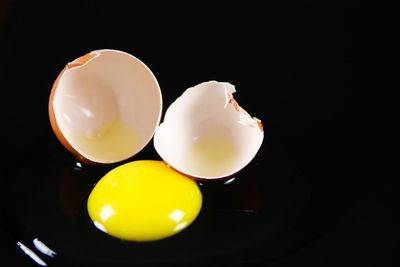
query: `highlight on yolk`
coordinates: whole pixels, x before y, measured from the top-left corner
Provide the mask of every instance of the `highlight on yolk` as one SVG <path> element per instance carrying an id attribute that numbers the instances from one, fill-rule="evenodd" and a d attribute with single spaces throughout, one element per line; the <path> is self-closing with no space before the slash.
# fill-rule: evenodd
<path id="1" fill-rule="evenodd" d="M 117 167 L 106 174 L 95 186 L 89 196 L 87 204 L 88 212 L 95 226 L 103 232 L 120 239 L 132 241 L 150 241 L 162 239 L 176 234 L 190 225 L 200 212 L 202 204 L 202 195 L 196 182 L 172 169 L 162 161 L 148 160 L 140 160 L 127 163 Z"/>

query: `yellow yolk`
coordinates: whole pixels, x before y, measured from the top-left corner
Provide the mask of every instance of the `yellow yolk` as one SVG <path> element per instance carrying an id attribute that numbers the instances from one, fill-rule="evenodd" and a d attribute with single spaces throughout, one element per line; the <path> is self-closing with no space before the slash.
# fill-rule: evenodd
<path id="1" fill-rule="evenodd" d="M 88 213 L 96 227 L 110 235 L 124 240 L 137 241 L 149 241 L 162 239 L 174 235 L 189 226 L 195 219 L 200 211 L 202 203 L 202 198 L 200 190 L 196 182 L 170 168 L 163 161 L 141 160 L 124 164 L 108 172 L 96 185 L 90 194 L 87 203 Z"/>

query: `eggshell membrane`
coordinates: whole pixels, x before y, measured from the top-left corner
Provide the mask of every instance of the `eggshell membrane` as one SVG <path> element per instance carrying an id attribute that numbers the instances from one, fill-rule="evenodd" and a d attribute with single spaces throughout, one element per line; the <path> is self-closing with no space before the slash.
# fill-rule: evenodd
<path id="1" fill-rule="evenodd" d="M 102 164 L 113 163 L 128 159 L 143 149 L 151 139 L 157 126 L 160 121 L 162 109 L 162 98 L 160 88 L 156 79 L 150 69 L 141 61 L 128 53 L 116 50 L 104 49 L 90 52 L 68 64 L 61 72 L 54 83 L 51 92 L 49 102 L 49 114 L 51 125 L 57 137 L 63 145 L 83 162 L 91 164 Z"/>
<path id="2" fill-rule="evenodd" d="M 237 103 L 233 96 L 236 90 L 232 84 L 224 82 L 208 81 L 187 89 L 184 93 L 169 106 L 164 116 L 164 120 L 157 129 L 154 136 L 154 147 L 163 160 L 176 170 L 191 177 L 201 179 L 222 179 L 232 176 L 247 165 L 256 155 L 263 141 L 264 131 L 260 120 L 252 117 Z"/>

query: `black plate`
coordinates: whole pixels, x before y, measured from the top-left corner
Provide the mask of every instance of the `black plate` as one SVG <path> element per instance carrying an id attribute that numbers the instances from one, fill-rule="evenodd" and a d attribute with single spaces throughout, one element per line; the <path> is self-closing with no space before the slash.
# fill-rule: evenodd
<path id="1" fill-rule="evenodd" d="M 9 1 L 9 13 L 0 23 L 4 41 L 0 41 L 2 103 L 0 110 L 2 117 L 2 151 L 5 158 L 0 176 L 1 194 L 0 237 L 8 257 L 17 264 L 35 265 L 33 253 L 49 266 L 86 266 L 99 263 L 107 266 L 124 265 L 223 265 L 248 266 L 254 263 L 266 263 L 289 254 L 330 230 L 347 211 L 360 190 L 358 186 L 364 178 L 359 174 L 360 162 L 355 162 L 365 144 L 360 138 L 366 132 L 360 123 L 365 115 L 360 102 L 364 92 L 356 93 L 361 77 L 357 59 L 358 47 L 363 45 L 358 38 L 359 11 L 348 2 L 343 6 L 319 6 L 308 1 L 281 1 L 266 6 L 245 1 L 206 1 L 185 5 L 178 1 L 159 2 L 145 1 L 118 1 L 63 3 L 59 6 L 55 1 L 41 5 L 33 1 Z M 237 90 L 235 98 L 250 114 L 261 119 L 266 130 L 264 142 L 255 159 L 236 176 L 232 184 L 204 183 L 200 185 L 204 202 L 198 218 L 184 231 L 168 239 L 147 243 L 124 242 L 110 237 L 93 227 L 86 210 L 86 199 L 91 188 L 112 166 L 97 168 L 76 165 L 76 160 L 56 139 L 48 122 L 47 103 L 52 83 L 66 63 L 90 51 L 104 48 L 120 49 L 136 56 L 148 65 L 159 81 L 163 96 L 163 112 L 186 88 L 207 80 L 227 81 L 235 85 Z M 130 160 L 158 159 L 151 142 L 145 149 Z M 39 240 L 58 254 L 53 257 L 43 254 L 34 246 L 34 240 Z M 27 254 L 20 248 L 22 244 L 32 251 Z"/>
<path id="2" fill-rule="evenodd" d="M 9 165 L 6 186 L 11 207 L 8 225 L 14 243 L 19 242 L 30 249 L 47 264 L 61 265 L 102 263 L 111 265 L 120 264 L 170 264 L 224 261 L 251 260 L 250 255 L 260 246 L 264 248 L 263 258 L 273 258 L 294 248 L 294 244 L 282 242 L 283 238 L 300 222 L 306 203 L 306 180 L 296 172 L 296 167 L 283 157 L 279 147 L 264 145 L 258 157 L 232 180 L 223 182 L 199 182 L 204 201 L 200 214 L 193 224 L 182 232 L 174 236 L 163 240 L 151 242 L 127 242 L 108 236 L 95 228 L 87 214 L 86 199 L 94 184 L 108 171 L 119 164 L 105 167 L 91 167 L 80 164 L 53 138 L 45 138 L 36 140 L 31 147 L 26 147 L 27 151 L 42 151 L 41 156 L 30 153 L 16 165 Z M 34 242 L 36 238 L 57 253 L 53 258 L 35 249 Z M 143 152 L 129 160 L 144 159 L 160 159 L 152 151 L 152 142 Z"/>

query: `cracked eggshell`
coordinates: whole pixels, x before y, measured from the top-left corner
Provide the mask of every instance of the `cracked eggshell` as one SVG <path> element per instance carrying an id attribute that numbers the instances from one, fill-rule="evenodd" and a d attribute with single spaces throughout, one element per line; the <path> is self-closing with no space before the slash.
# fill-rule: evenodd
<path id="1" fill-rule="evenodd" d="M 187 89 L 183 94 L 170 105 L 165 114 L 163 121 L 156 130 L 153 141 L 155 149 L 165 162 L 178 171 L 188 176 L 202 180 L 221 179 L 230 177 L 250 163 L 260 148 L 265 134 L 260 120 L 249 115 L 234 99 L 235 87 L 231 84 L 226 82 L 208 81 Z"/>
<path id="2" fill-rule="evenodd" d="M 51 126 L 60 142 L 82 162 L 92 164 L 103 164 L 114 163 L 125 160 L 133 156 L 145 147 L 154 135 L 155 130 L 161 119 L 162 105 L 161 91 L 158 82 L 150 69 L 139 59 L 123 51 L 108 49 L 104 49 L 91 52 L 67 64 L 57 78 L 52 87 L 49 102 L 49 115 Z"/>

